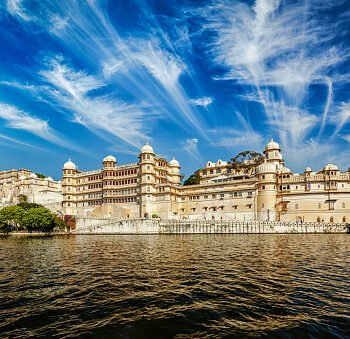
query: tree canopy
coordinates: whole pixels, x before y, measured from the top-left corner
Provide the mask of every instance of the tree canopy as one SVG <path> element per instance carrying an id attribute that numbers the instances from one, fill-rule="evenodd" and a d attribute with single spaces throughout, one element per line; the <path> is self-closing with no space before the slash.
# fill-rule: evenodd
<path id="1" fill-rule="evenodd" d="M 191 176 L 184 181 L 184 185 L 192 185 L 199 184 L 200 182 L 200 177 L 197 173 L 193 173 L 195 174 L 189 175 Z"/>
<path id="2" fill-rule="evenodd" d="M 233 158 L 231 158 L 229 165 L 233 170 L 237 172 L 241 172 L 250 174 L 254 172 L 256 167 L 260 164 L 264 162 L 264 158 L 263 154 L 253 151 L 252 151 L 246 150 L 248 151 L 241 152 L 238 154 Z"/>
<path id="3" fill-rule="evenodd" d="M 46 177 L 46 176 L 40 173 L 35 173 L 39 179 L 40 178 L 45 179 Z"/>
<path id="4" fill-rule="evenodd" d="M 25 230 L 31 232 L 35 231 L 50 232 L 56 227 L 62 229 L 66 227 L 67 223 L 61 218 L 48 209 L 43 207 L 42 205 L 24 202 L 13 206 L 6 207 L 0 210 L 0 232 L 4 233 L 8 233 L 14 230 Z"/>

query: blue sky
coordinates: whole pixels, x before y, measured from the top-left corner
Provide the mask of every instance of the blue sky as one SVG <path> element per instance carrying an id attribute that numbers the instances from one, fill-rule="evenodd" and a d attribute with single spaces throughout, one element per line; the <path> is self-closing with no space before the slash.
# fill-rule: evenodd
<path id="1" fill-rule="evenodd" d="M 255 1 L 103 0 L 4 0 L 0 6 L 0 169 L 28 168 L 60 179 L 62 165 L 70 157 L 83 170 L 97 169 L 104 155 L 113 154 L 120 164 L 135 162 L 140 149 L 148 139 L 157 154 L 171 160 L 175 155 L 186 175 L 203 166 L 208 161 L 227 160 L 246 149 L 261 151 L 271 136 L 280 143 L 287 166 L 295 172 L 302 172 L 307 165 L 318 171 L 328 162 L 337 163 L 343 171 L 350 167 L 350 42 L 350 1 L 296 1 L 260 0 Z"/>

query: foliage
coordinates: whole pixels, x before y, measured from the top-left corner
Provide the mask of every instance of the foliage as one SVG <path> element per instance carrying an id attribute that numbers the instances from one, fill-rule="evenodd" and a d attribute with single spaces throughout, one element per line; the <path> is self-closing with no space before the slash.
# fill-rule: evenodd
<path id="1" fill-rule="evenodd" d="M 70 215 L 65 215 L 64 217 L 64 221 L 67 227 L 71 227 L 74 224 L 75 220 L 74 216 Z"/>
<path id="2" fill-rule="evenodd" d="M 67 225 L 66 224 L 65 220 L 63 220 L 63 218 L 54 213 L 52 213 L 53 218 L 54 220 L 55 228 L 61 229 L 65 229 Z"/>
<path id="3" fill-rule="evenodd" d="M 21 202 L 23 203 L 19 203 L 16 205 L 24 209 L 25 210 L 40 208 L 42 208 L 44 207 L 40 204 L 25 202 Z"/>
<path id="4" fill-rule="evenodd" d="M 152 214 L 152 218 L 157 218 L 158 217 L 157 214 Z"/>
<path id="5" fill-rule="evenodd" d="M 239 153 L 229 162 L 229 165 L 234 171 L 239 172 L 248 173 L 250 174 L 254 172 L 255 168 L 259 165 L 264 162 L 264 156 L 260 153 L 253 151 L 248 151 L 250 150 Z"/>
<path id="6" fill-rule="evenodd" d="M 26 203 L 28 200 L 28 196 L 24 194 L 20 194 L 18 197 L 18 202 L 21 203 Z"/>
<path id="7" fill-rule="evenodd" d="M 42 178 L 42 179 L 46 178 L 46 176 L 42 174 L 38 173 L 34 173 L 36 174 L 38 178 Z"/>
<path id="8" fill-rule="evenodd" d="M 11 228 L 11 226 L 14 227 L 18 228 L 23 224 L 21 224 L 24 212 L 23 208 L 22 208 L 18 206 L 10 206 L 4 208 L 0 210 L 0 231 L 6 233 L 8 233 Z"/>
<path id="9" fill-rule="evenodd" d="M 199 174 L 195 173 L 191 175 L 189 175 L 191 176 L 184 181 L 184 185 L 192 185 L 199 184 L 200 182 L 200 178 Z"/>
<path id="10" fill-rule="evenodd" d="M 34 209 L 30 209 L 24 211 L 22 219 L 21 226 L 28 230 L 30 232 L 35 231 L 39 231 L 48 232 L 52 231 L 55 226 L 55 222 L 54 218 L 52 214 L 49 209 L 43 208 L 36 208 Z"/>

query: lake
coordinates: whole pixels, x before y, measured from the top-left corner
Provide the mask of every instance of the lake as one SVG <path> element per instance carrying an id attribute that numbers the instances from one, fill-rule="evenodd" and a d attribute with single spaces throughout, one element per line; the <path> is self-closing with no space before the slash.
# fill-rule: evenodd
<path id="1" fill-rule="evenodd" d="M 282 337 L 296 338 L 305 337 L 350 337 L 350 234 L 256 234 L 194 235 L 162 235 L 134 236 L 74 235 L 47 237 L 32 237 L 18 236 L 0 237 L 0 337 L 41 337 L 56 336 L 61 337 L 138 338 L 165 338 Z"/>

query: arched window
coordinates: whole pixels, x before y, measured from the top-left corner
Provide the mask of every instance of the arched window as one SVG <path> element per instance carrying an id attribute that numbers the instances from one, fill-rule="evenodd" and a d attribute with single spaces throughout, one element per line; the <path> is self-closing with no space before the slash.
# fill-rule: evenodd
<path id="1" fill-rule="evenodd" d="M 317 220 L 318 223 L 319 221 L 320 223 L 321 219 L 318 215 Z"/>
<path id="2" fill-rule="evenodd" d="M 321 203 L 318 203 L 318 209 L 321 209 Z"/>
<path id="3" fill-rule="evenodd" d="M 295 209 L 298 209 L 298 204 L 295 204 Z"/>
<path id="4" fill-rule="evenodd" d="M 346 217 L 344 215 L 342 219 L 343 221 L 344 224 L 346 221 Z"/>
<path id="5" fill-rule="evenodd" d="M 343 201 L 342 206 L 342 208 L 345 208 L 345 203 Z"/>
<path id="6" fill-rule="evenodd" d="M 330 223 L 333 223 L 334 221 L 334 219 L 332 215 L 330 218 Z"/>

